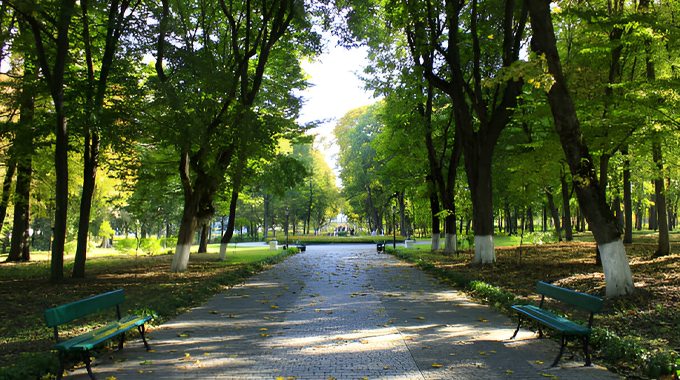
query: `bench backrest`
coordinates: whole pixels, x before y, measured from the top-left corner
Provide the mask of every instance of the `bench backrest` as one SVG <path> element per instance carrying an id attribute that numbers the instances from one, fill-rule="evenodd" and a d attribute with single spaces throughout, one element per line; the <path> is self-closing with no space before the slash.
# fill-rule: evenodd
<path id="1" fill-rule="evenodd" d="M 536 289 L 537 293 L 541 294 L 554 299 L 582 308 L 591 312 L 599 312 L 603 306 L 603 299 L 583 293 L 563 288 L 543 282 L 538 282 Z"/>
<path id="2" fill-rule="evenodd" d="M 125 300 L 125 295 L 123 289 L 117 290 L 88 298 L 64 305 L 49 309 L 45 311 L 45 319 L 48 327 L 52 327 L 60 325 L 107 308 L 115 306 L 121 303 Z"/>

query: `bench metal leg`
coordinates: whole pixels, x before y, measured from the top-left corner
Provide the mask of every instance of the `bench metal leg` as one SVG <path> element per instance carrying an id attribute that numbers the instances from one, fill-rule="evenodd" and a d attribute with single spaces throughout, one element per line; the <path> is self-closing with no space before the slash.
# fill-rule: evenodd
<path id="1" fill-rule="evenodd" d="M 145 337 L 145 328 L 143 323 L 142 325 L 138 326 L 138 329 L 143 340 L 144 345 L 147 351 L 151 350 L 150 349 L 150 348 Z"/>
<path id="2" fill-rule="evenodd" d="M 515 329 L 514 333 L 510 339 L 514 339 L 516 336 L 520 328 L 522 321 L 522 319 L 521 314 L 518 314 L 518 317 L 519 321 L 516 330 Z"/>
<path id="3" fill-rule="evenodd" d="M 584 338 L 583 342 L 584 342 L 583 348 L 585 357 L 585 364 L 584 366 L 588 367 L 592 366 L 592 364 L 589 352 L 589 340 L 590 336 L 589 335 Z"/>
<path id="4" fill-rule="evenodd" d="M 96 380 L 91 368 L 91 363 L 89 353 L 89 351 L 87 351 L 83 354 L 86 367 L 88 374 L 92 380 Z"/>
<path id="5" fill-rule="evenodd" d="M 118 349 L 121 350 L 123 349 L 125 338 L 125 334 L 124 332 L 120 334 L 120 341 L 119 339 Z"/>
<path id="6" fill-rule="evenodd" d="M 65 359 L 63 354 L 60 350 L 58 353 L 58 356 L 60 364 L 57 376 L 57 380 L 61 380 L 62 379 L 65 368 L 65 365 L 64 361 Z"/>
<path id="7" fill-rule="evenodd" d="M 565 334 L 563 333 L 562 335 L 560 352 L 551 366 L 551 367 L 555 367 L 557 365 L 561 358 L 564 352 L 564 350 L 567 344 L 567 342 Z"/>

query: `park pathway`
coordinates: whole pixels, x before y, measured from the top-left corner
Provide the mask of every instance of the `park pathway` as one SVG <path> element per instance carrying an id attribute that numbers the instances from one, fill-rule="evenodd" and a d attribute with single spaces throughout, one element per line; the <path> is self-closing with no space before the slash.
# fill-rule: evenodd
<path id="1" fill-rule="evenodd" d="M 522 330 L 515 341 L 508 340 L 514 329 L 513 322 L 490 308 L 474 302 L 447 285 L 440 283 L 423 272 L 388 255 L 376 253 L 374 245 L 330 245 L 314 246 L 253 277 L 245 284 L 220 293 L 206 304 L 176 318 L 150 332 L 152 352 L 146 352 L 139 341 L 130 342 L 125 349 L 97 361 L 94 372 L 99 379 L 358 379 L 618 379 L 615 375 L 599 367 L 583 368 L 581 359 L 565 360 L 556 369 L 549 366 L 558 350 L 556 343 L 546 339 L 538 340 L 532 332 Z M 88 379 L 85 371 L 81 368 L 67 378 Z"/>

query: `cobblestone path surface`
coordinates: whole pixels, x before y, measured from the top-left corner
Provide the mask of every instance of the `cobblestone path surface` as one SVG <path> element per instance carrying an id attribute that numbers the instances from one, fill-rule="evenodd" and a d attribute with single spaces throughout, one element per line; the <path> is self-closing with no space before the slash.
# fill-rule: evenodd
<path id="1" fill-rule="evenodd" d="M 152 352 L 146 352 L 140 341 L 129 342 L 123 350 L 97 360 L 94 372 L 99 379 L 413 379 L 618 379 L 615 375 L 600 367 L 582 367 L 583 359 L 565 360 L 556 369 L 549 366 L 558 351 L 558 344 L 547 339 L 538 340 L 533 332 L 522 330 L 515 340 L 509 341 L 515 323 L 490 308 L 474 302 L 447 285 L 440 283 L 423 272 L 388 255 L 376 253 L 374 245 L 328 245 L 307 247 L 307 251 L 294 256 L 253 277 L 245 284 L 219 294 L 203 306 L 196 308 L 149 332 Z M 67 376 L 73 379 L 88 379 L 83 368 Z"/>

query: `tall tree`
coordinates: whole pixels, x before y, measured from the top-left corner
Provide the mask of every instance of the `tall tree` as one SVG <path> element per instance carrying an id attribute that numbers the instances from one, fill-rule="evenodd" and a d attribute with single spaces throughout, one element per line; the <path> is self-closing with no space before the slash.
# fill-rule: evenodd
<path id="1" fill-rule="evenodd" d="M 273 135 L 283 130 L 267 128 L 271 125 L 280 128 L 284 123 L 268 123 L 275 118 L 292 116 L 299 105 L 298 99 L 290 95 L 292 90 L 304 85 L 300 73 L 298 56 L 318 52 L 318 36 L 309 30 L 310 26 L 304 4 L 297 0 L 226 2 L 212 2 L 200 1 L 190 6 L 172 3 L 165 0 L 159 20 L 156 54 L 157 87 L 168 132 L 165 137 L 180 153 L 180 176 L 184 192 L 184 210 L 171 271 L 180 272 L 187 268 L 191 244 L 196 228 L 214 215 L 213 201 L 217 191 L 224 183 L 226 174 L 230 169 L 237 176 L 248 158 L 249 144 L 273 145 Z M 257 97 L 263 87 L 271 90 L 265 95 Z M 270 61 L 282 62 L 272 71 Z M 305 45 L 310 49 L 303 54 L 301 45 Z"/>
<path id="2" fill-rule="evenodd" d="M 573 178 L 573 184 L 582 209 L 590 226 L 601 253 L 606 285 L 606 293 L 609 298 L 632 293 L 634 289 L 631 272 L 617 221 L 610 211 L 605 199 L 602 198 L 596 173 L 591 156 L 582 134 L 573 101 L 566 85 L 556 45 L 555 33 L 553 28 L 549 1 L 541 0 L 527 0 L 531 19 L 532 35 L 532 48 L 540 57 L 544 57 L 548 71 L 554 77 L 554 82 L 547 94 L 554 118 L 555 125 Z"/>
<path id="3" fill-rule="evenodd" d="M 101 131 L 105 127 L 103 115 L 107 89 L 109 85 L 109 78 L 114 65 L 114 60 L 120 39 L 124 32 L 128 30 L 137 10 L 130 0 L 114 0 L 109 3 L 108 13 L 105 9 L 99 9 L 99 4 L 95 3 L 92 9 L 88 0 L 80 0 L 82 30 L 82 42 L 84 46 L 86 75 L 84 120 L 87 124 L 84 129 L 84 169 L 78 228 L 77 246 L 72 276 L 76 278 L 84 278 L 89 233 L 90 217 L 99 161 L 101 141 Z M 106 30 L 103 34 L 103 42 L 100 35 L 96 24 L 106 24 Z M 96 22 L 92 26 L 91 21 Z"/>
<path id="4" fill-rule="evenodd" d="M 64 104 L 64 94 L 65 74 L 69 53 L 69 29 L 75 6 L 75 0 L 60 0 L 53 3 L 54 14 L 50 15 L 40 12 L 35 12 L 34 5 L 26 2 L 19 2 L 11 5 L 19 11 L 29 24 L 32 31 L 42 76 L 47 83 L 52 97 L 56 117 L 55 164 L 56 179 L 55 198 L 56 206 L 54 228 L 54 239 L 52 247 L 50 282 L 61 282 L 63 278 L 63 255 L 66 236 L 68 205 L 68 134 Z M 53 47 L 45 45 L 45 40 L 55 43 Z M 38 20 L 38 16 L 49 16 Z"/>

